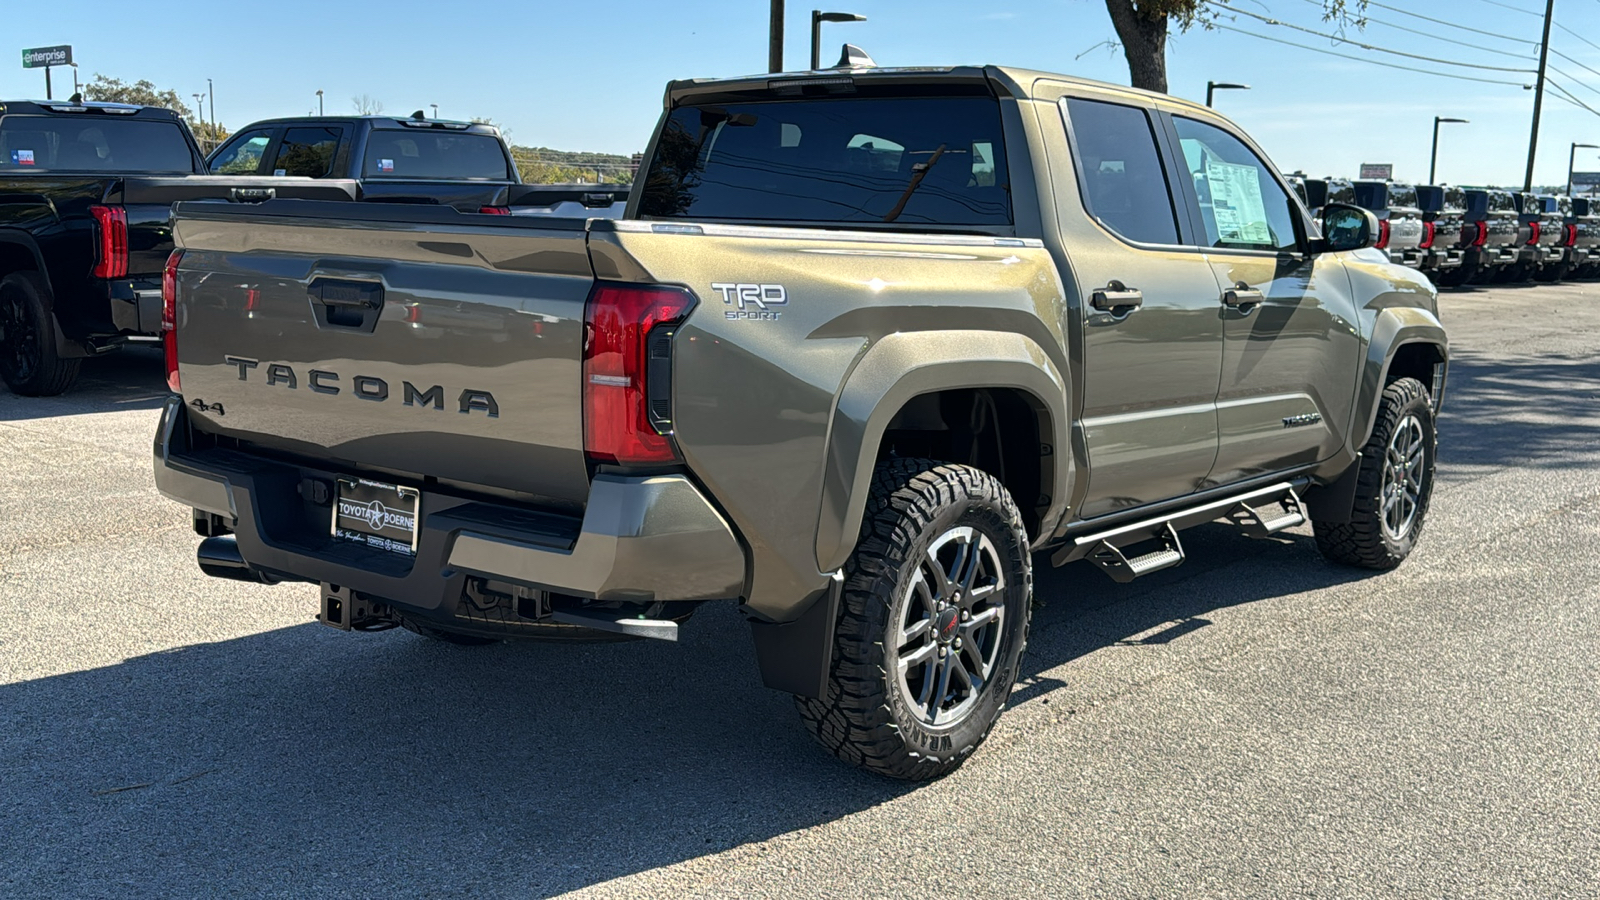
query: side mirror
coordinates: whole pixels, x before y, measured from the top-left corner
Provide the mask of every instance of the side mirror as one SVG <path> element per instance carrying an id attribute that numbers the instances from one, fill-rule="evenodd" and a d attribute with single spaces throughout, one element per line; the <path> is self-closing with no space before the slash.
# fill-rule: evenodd
<path id="1" fill-rule="evenodd" d="M 1380 228 L 1376 215 L 1369 210 L 1356 206 L 1338 203 L 1330 203 L 1322 210 L 1322 226 L 1324 249 L 1330 252 L 1353 251 L 1375 246 Z"/>

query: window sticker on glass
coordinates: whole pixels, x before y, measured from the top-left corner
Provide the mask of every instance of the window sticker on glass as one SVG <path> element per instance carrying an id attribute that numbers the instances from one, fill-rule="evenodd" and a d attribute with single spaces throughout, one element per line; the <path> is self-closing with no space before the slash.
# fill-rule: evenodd
<path id="1" fill-rule="evenodd" d="M 1214 156 L 1206 160 L 1205 170 L 1219 242 L 1242 244 L 1273 244 L 1273 238 L 1269 227 L 1263 196 L 1255 167 L 1218 161 Z"/>
<path id="2" fill-rule="evenodd" d="M 387 173 L 392 173 L 394 170 L 394 159 L 380 158 L 378 161 L 378 167 L 380 172 Z"/>
<path id="3" fill-rule="evenodd" d="M 278 168 L 274 170 L 274 176 L 279 177 L 283 177 L 287 175 L 287 170 L 283 168 Z"/>
<path id="4" fill-rule="evenodd" d="M 30 149 L 18 149 L 13 151 L 13 163 L 17 165 L 26 165 L 30 166 L 35 165 L 35 160 L 34 151 Z"/>

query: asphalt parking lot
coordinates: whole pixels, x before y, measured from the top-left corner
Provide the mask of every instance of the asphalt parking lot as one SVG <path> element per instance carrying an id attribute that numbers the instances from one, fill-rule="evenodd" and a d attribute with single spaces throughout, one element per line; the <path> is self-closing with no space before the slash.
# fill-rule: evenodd
<path id="1" fill-rule="evenodd" d="M 47 400 L 0 396 L 0 896 L 621 896 L 1596 897 L 1600 884 L 1600 284 L 1448 292 L 1441 301 L 1455 356 L 1442 423 L 1440 478 L 1421 548 L 1399 571 L 1376 577 L 1322 563 L 1305 528 L 1282 540 L 1252 541 L 1215 526 L 1188 533 L 1189 563 L 1124 587 L 1085 567 L 1042 571 L 1025 679 L 994 736 L 959 773 L 931 785 L 890 783 L 843 766 L 810 741 L 785 698 L 760 687 L 745 627 L 730 608 L 705 609 L 685 627 L 683 643 L 448 647 L 402 632 L 343 634 L 314 623 L 314 587 L 251 587 L 204 578 L 195 566 L 187 512 L 154 492 L 149 448 L 163 391 L 159 355 L 143 352 L 94 361 L 74 394 Z"/>

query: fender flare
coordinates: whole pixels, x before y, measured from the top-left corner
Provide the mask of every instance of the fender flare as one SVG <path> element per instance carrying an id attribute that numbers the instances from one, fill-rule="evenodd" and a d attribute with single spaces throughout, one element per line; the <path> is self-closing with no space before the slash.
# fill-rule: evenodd
<path id="1" fill-rule="evenodd" d="M 956 330 L 894 333 L 875 343 L 851 370 L 835 404 L 829 427 L 816 545 L 820 571 L 839 570 L 855 546 L 865 511 L 879 445 L 891 419 L 910 399 L 923 394 L 956 389 L 1001 388 L 1024 391 L 1049 414 L 1051 435 L 1041 436 L 1056 448 L 1042 487 L 1053 499 L 1041 523 L 1041 534 L 1049 534 L 1065 510 L 1072 473 L 1067 381 L 1044 349 L 1027 336 L 1011 332 Z"/>
<path id="2" fill-rule="evenodd" d="M 54 290 L 46 263 L 43 255 L 32 236 L 24 232 L 13 229 L 0 229 L 0 244 L 20 246 L 34 258 L 34 269 L 45 282 L 46 287 L 50 289 L 53 297 Z M 0 270 L 0 277 L 11 274 L 11 270 Z"/>
<path id="3" fill-rule="evenodd" d="M 1405 345 L 1422 344 L 1433 346 L 1444 363 L 1449 360 L 1449 341 L 1444 328 L 1434 313 L 1418 307 L 1392 307 L 1379 312 L 1374 322 L 1362 370 L 1360 385 L 1353 412 L 1349 446 L 1352 451 L 1358 451 L 1365 445 L 1375 426 L 1380 399 L 1391 366 L 1398 350 Z"/>

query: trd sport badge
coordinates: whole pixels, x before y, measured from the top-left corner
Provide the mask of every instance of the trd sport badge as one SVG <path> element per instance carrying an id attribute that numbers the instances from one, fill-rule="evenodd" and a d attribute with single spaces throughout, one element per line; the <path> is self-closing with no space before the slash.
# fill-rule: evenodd
<path id="1" fill-rule="evenodd" d="M 725 305 L 725 317 L 730 320 L 748 319 L 753 320 L 777 320 L 782 312 L 771 308 L 788 305 L 786 288 L 779 284 L 730 283 L 712 283 L 711 288 L 720 294 Z"/>

